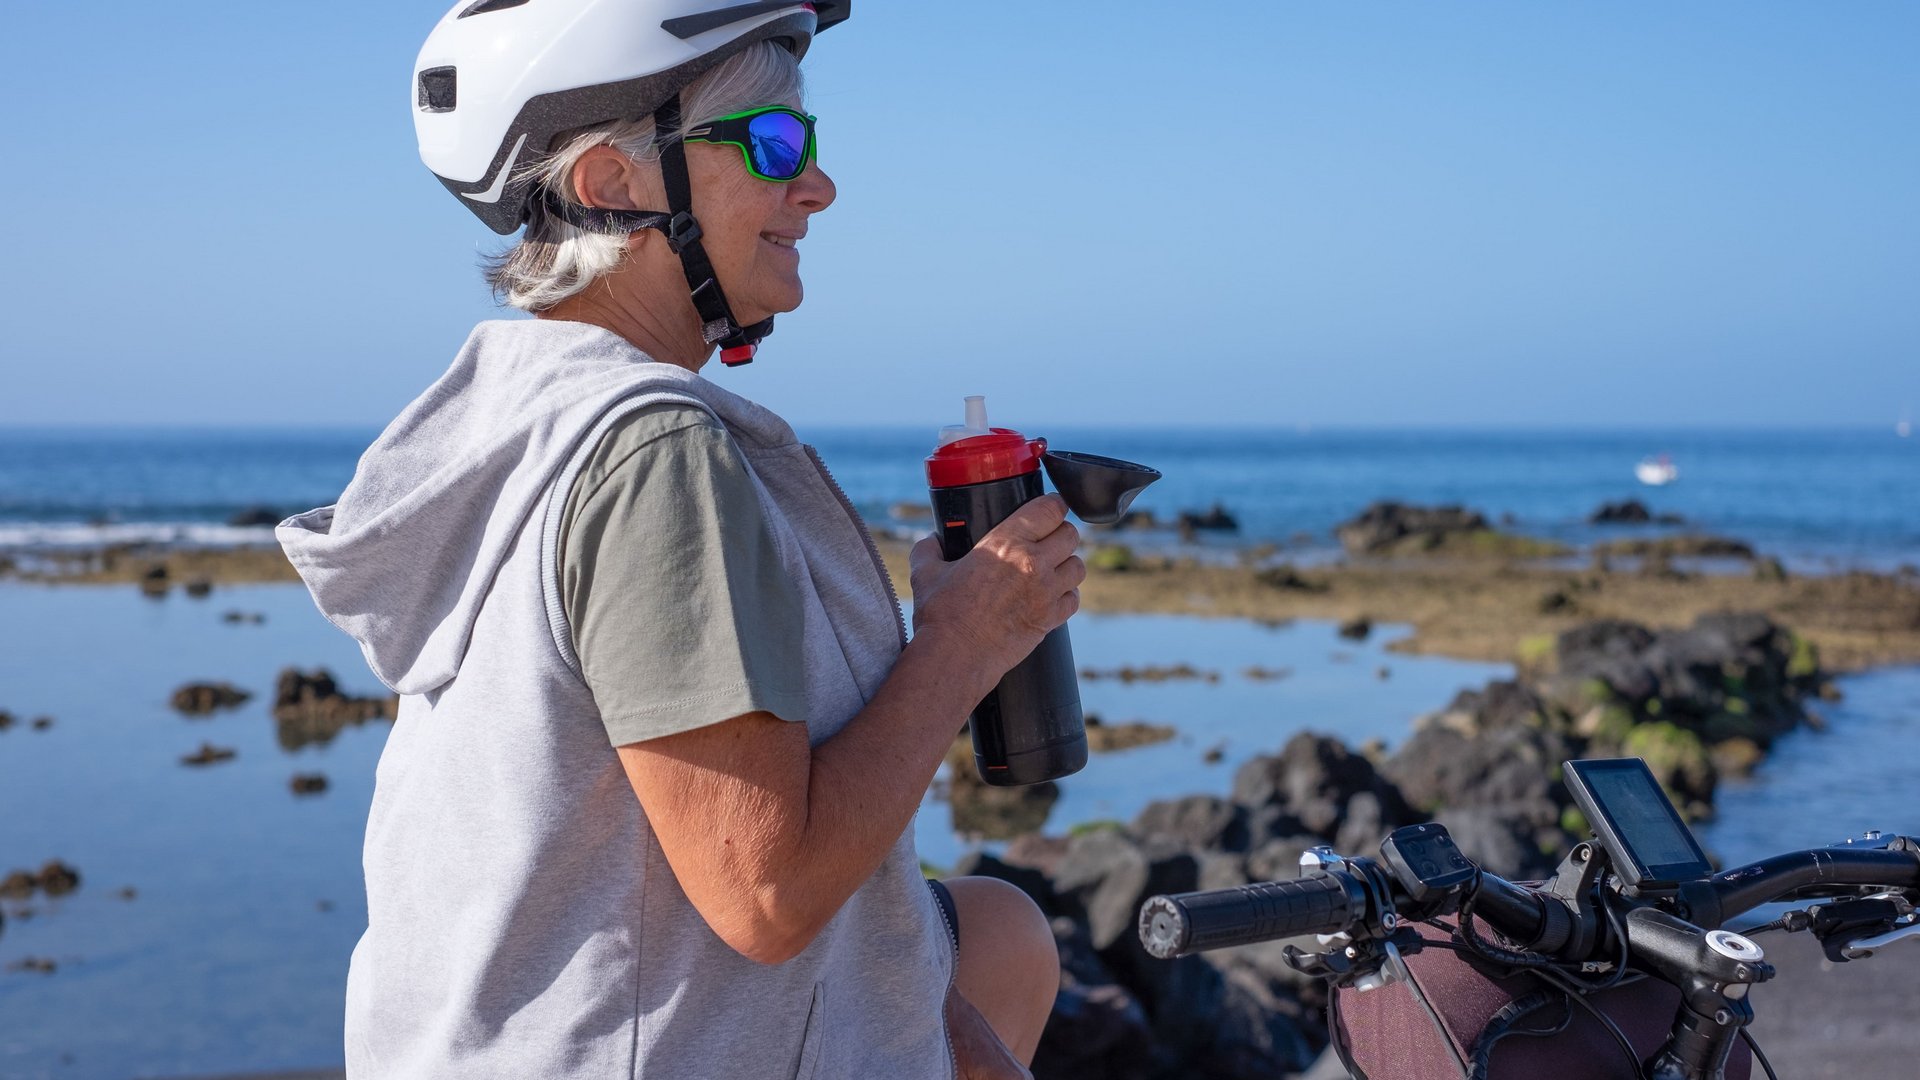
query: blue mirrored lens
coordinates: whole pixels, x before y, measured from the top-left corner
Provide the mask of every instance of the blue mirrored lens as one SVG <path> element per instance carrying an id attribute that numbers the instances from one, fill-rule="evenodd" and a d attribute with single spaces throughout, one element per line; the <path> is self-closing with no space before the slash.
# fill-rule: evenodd
<path id="1" fill-rule="evenodd" d="M 774 112 L 755 116 L 749 121 L 750 151 L 755 167 L 761 174 L 774 179 L 790 180 L 798 177 L 805 166 L 807 136 L 805 122 L 787 113 Z"/>

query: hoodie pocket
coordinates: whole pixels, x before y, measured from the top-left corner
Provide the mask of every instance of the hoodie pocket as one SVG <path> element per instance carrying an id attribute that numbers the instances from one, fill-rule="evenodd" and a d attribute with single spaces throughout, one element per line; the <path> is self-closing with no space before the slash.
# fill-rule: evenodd
<path id="1" fill-rule="evenodd" d="M 824 984 L 817 983 L 814 987 L 797 1068 L 793 1080 L 813 1080 L 819 1069 L 825 1024 Z"/>

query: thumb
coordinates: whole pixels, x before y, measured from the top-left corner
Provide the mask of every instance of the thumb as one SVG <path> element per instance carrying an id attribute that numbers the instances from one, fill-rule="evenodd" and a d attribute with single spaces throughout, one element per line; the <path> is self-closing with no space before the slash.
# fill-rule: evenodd
<path id="1" fill-rule="evenodd" d="M 1067 506 L 1062 496 L 1050 493 L 1029 501 L 1016 510 L 998 525 L 993 531 L 1006 533 L 1013 538 L 1029 542 L 1040 540 L 1052 534 L 1066 520 Z"/>
<path id="2" fill-rule="evenodd" d="M 917 571 L 927 564 L 944 561 L 943 550 L 937 537 L 929 535 L 923 538 L 914 545 L 909 554 L 909 565 L 912 570 Z"/>

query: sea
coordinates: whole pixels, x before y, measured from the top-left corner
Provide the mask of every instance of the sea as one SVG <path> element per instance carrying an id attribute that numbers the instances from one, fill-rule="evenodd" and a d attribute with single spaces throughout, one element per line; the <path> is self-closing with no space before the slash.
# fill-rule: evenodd
<path id="1" fill-rule="evenodd" d="M 1892 429 L 1744 431 L 1480 431 L 1115 428 L 1028 430 L 1057 448 L 1123 458 L 1158 468 L 1165 476 L 1134 504 L 1163 518 L 1223 505 L 1240 526 L 1235 533 L 1202 537 L 1215 545 L 1286 544 L 1308 559 L 1336 553 L 1332 529 L 1376 499 L 1469 506 L 1506 528 L 1573 544 L 1633 533 L 1588 525 L 1588 516 L 1604 502 L 1637 497 L 1655 514 L 1679 514 L 1691 530 L 1738 538 L 1798 569 L 1894 568 L 1920 559 L 1920 439 L 1896 437 Z M 273 430 L 0 430 L 0 552 L 146 541 L 198 543 L 271 542 L 270 528 L 228 525 L 242 511 L 297 512 L 334 501 L 377 430 L 277 431 Z M 911 428 L 802 429 L 865 516 L 879 524 L 927 501 L 922 461 L 933 447 L 933 430 Z M 1655 489 L 1635 480 L 1636 463 L 1665 454 L 1680 472 L 1677 482 Z"/>
<path id="2" fill-rule="evenodd" d="M 322 619 L 300 585 L 243 585 L 153 599 L 125 586 L 50 586 L 0 579 L 0 706 L 19 721 L 0 734 L 0 875 L 58 858 L 81 872 L 81 888 L 68 896 L 0 903 L 0 1078 L 180 1078 L 339 1067 L 346 962 L 367 918 L 358 855 L 386 725 L 350 727 L 324 743 L 282 743 L 268 711 L 275 676 L 284 666 L 331 669 L 350 693 L 380 693 L 354 643 Z M 1657 433 L 1039 430 L 1055 447 L 1138 460 L 1166 474 L 1137 504 L 1163 521 L 1220 505 L 1239 525 L 1234 533 L 1131 532 L 1115 539 L 1220 557 L 1256 544 L 1303 562 L 1337 557 L 1332 528 L 1376 499 L 1465 504 L 1513 530 L 1573 543 L 1652 530 L 1588 525 L 1599 504 L 1632 497 L 1698 531 L 1740 539 L 1804 574 L 1920 563 L 1920 443 L 1877 431 Z M 1085 706 L 1113 723 L 1139 719 L 1174 727 L 1171 741 L 1097 757 L 1062 784 L 1047 830 L 1132 818 L 1149 800 L 1229 789 L 1235 768 L 1305 729 L 1395 745 L 1418 716 L 1511 671 L 1506 665 L 1398 654 L 1390 647 L 1411 629 L 1387 623 L 1365 642 L 1344 640 L 1330 624 L 1083 613 L 1071 628 L 1082 667 L 1190 664 L 1202 677 L 1160 682 L 1084 681 Z M 270 528 L 229 524 L 244 512 L 266 519 L 332 502 L 376 431 L 0 431 L 0 557 L 18 561 L 113 543 L 236 544 L 271 542 Z M 1792 733 L 1751 779 L 1726 784 L 1701 841 L 1727 865 L 1877 829 L 1920 834 L 1912 783 L 1920 765 L 1920 666 L 1845 675 L 1825 730 Z M 932 433 L 914 430 L 805 430 L 863 512 L 879 527 L 910 532 L 925 495 L 921 467 Z M 955 832 L 949 806 L 930 794 L 913 824 L 922 859 L 942 870 L 988 842 Z M 193 720 L 169 709 L 171 691 L 189 681 L 227 681 L 255 695 L 237 709 Z M 1680 469 L 1676 483 L 1653 489 L 1635 481 L 1634 464 L 1662 452 Z M 235 751 L 231 760 L 194 768 L 179 761 L 206 742 Z M 293 775 L 325 775 L 323 794 L 294 794 Z M 1794 988 L 1766 987 L 1776 1010 Z M 1252 667 L 1289 672 L 1279 679 L 1249 677 Z"/>

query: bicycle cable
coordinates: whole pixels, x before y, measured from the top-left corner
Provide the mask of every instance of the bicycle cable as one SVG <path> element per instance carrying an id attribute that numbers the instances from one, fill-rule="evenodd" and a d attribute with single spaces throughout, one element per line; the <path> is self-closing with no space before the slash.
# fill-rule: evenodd
<path id="1" fill-rule="evenodd" d="M 1493 1051 L 1500 1041 L 1511 1036 L 1536 1037 L 1549 1037 L 1561 1033 L 1570 1025 L 1573 1015 L 1573 1007 L 1564 1001 L 1565 993 L 1560 993 L 1565 1014 L 1557 1025 L 1548 1029 L 1533 1029 L 1517 1027 L 1519 1021 L 1554 1001 L 1544 990 L 1535 992 L 1510 1002 L 1489 1019 L 1476 1044 L 1474 1052 L 1474 1065 L 1470 1080 L 1488 1080 Z"/>
<path id="2" fill-rule="evenodd" d="M 1638 1080 L 1648 1080 L 1638 1053 L 1613 1019 L 1586 999 L 1586 995 L 1568 981 L 1563 973 L 1555 969 L 1540 969 L 1537 973 L 1568 993 L 1569 999 L 1584 1009 L 1601 1023 L 1614 1039 L 1631 1064 L 1633 1076 Z"/>
<path id="3" fill-rule="evenodd" d="M 1739 1035 L 1770 1080 L 1778 1080 L 1778 1077 L 1769 1061 L 1758 1045 L 1756 1041 L 1746 1028 L 1742 1026 L 1739 1030 Z"/>
<path id="4" fill-rule="evenodd" d="M 1407 982 L 1413 996 L 1422 1008 L 1433 1027 L 1442 1045 L 1448 1050 L 1450 1058 L 1458 1069 L 1462 1080 L 1475 1080 L 1465 1060 L 1427 996 L 1418 979 L 1409 972 Z"/>

